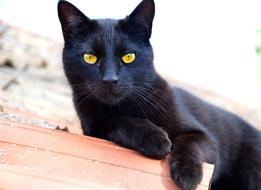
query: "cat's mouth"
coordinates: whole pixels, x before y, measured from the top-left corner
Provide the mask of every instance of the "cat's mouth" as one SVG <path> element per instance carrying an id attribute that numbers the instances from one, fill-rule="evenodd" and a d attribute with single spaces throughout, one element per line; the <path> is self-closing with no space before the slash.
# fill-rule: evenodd
<path id="1" fill-rule="evenodd" d="M 101 92 L 97 94 L 97 98 L 102 102 L 106 104 L 109 104 L 114 105 L 118 103 L 126 97 L 127 93 L 127 91 L 125 90 L 120 89 L 115 87 L 116 88 L 104 88 L 100 91 Z"/>

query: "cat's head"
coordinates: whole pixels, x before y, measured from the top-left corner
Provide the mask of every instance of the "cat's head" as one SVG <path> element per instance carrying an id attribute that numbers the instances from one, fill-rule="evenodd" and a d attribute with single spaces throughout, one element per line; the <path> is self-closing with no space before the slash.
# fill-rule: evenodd
<path id="1" fill-rule="evenodd" d="M 74 93 L 82 99 L 89 97 L 94 98 L 106 104 L 115 104 L 127 97 L 133 95 L 133 93 L 137 95 L 137 91 L 145 91 L 147 86 L 152 85 L 156 75 L 153 64 L 153 51 L 149 41 L 150 40 L 155 9 L 153 0 L 143 0 L 135 9 L 131 14 L 124 19 L 119 20 L 107 19 L 102 19 L 94 20 L 89 18 L 74 6 L 68 2 L 64 1 L 59 1 L 58 6 L 58 13 L 62 28 L 65 43 L 63 53 L 63 61 L 65 73 L 69 81 Z"/>

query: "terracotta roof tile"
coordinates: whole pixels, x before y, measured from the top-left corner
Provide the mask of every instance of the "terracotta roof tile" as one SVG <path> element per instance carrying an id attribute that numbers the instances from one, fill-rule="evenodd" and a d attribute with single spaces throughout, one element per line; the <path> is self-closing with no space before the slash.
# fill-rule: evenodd
<path id="1" fill-rule="evenodd" d="M 134 151 L 120 147 L 108 141 L 60 131 L 56 130 L 43 128 L 11 121 L 0 119 L 0 189 L 45 189 L 49 187 L 53 189 L 136 189 L 145 190 L 150 189 L 178 189 L 169 176 L 169 172 L 167 160 L 155 160 L 147 158 Z M 213 169 L 213 165 L 203 164 L 204 176 L 202 181 L 197 190 L 207 190 Z"/>

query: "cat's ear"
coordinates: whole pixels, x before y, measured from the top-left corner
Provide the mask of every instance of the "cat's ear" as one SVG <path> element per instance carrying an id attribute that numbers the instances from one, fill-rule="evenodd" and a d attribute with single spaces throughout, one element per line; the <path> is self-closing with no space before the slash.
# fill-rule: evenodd
<path id="1" fill-rule="evenodd" d="M 134 22 L 142 24 L 151 29 L 152 28 L 152 24 L 155 13 L 155 5 L 153 0 L 143 0 L 135 9 L 129 16 L 128 19 Z"/>
<path id="2" fill-rule="evenodd" d="M 95 21 L 94 21 L 90 19 L 86 16 L 78 9 L 75 6 L 68 2 L 63 0 L 60 0 L 58 3 L 58 13 L 59 19 L 61 23 L 62 28 L 64 37 L 66 39 L 72 33 L 80 32 L 84 30 L 88 30 L 87 31 L 91 30 L 95 28 Z"/>
<path id="3" fill-rule="evenodd" d="M 143 0 L 134 10 L 130 15 L 123 20 L 123 23 L 125 23 L 125 25 L 124 27 L 126 31 L 127 29 L 128 35 L 134 34 L 132 35 L 140 38 L 142 37 L 145 40 L 149 40 L 149 39 L 151 36 L 152 26 L 155 13 L 155 7 L 154 0 Z"/>

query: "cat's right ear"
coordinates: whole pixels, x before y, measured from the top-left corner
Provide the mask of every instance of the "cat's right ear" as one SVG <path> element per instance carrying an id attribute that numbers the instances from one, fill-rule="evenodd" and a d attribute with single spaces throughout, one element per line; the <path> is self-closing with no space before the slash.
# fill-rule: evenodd
<path id="1" fill-rule="evenodd" d="M 95 27 L 95 21 L 94 21 L 90 19 L 86 16 L 78 9 L 75 6 L 68 2 L 64 0 L 60 0 L 58 3 L 58 16 L 61 24 L 64 37 L 65 41 L 69 36 L 78 32 L 83 32 L 81 31 L 86 30 L 90 32 L 91 29 L 92 31 Z"/>

